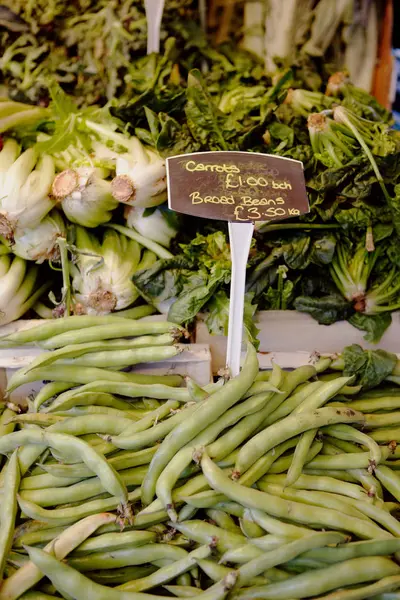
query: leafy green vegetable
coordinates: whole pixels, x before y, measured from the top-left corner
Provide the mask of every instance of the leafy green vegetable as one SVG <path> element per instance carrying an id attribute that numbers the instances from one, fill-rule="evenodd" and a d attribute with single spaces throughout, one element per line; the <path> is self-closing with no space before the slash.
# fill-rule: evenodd
<path id="1" fill-rule="evenodd" d="M 383 350 L 363 350 L 358 344 L 354 344 L 345 348 L 342 353 L 342 357 L 344 361 L 344 369 L 343 374 L 347 376 L 356 375 L 358 384 L 362 385 L 363 389 L 370 389 L 380 384 L 387 376 L 391 374 L 397 362 L 397 358 L 395 354 L 390 353 Z"/>

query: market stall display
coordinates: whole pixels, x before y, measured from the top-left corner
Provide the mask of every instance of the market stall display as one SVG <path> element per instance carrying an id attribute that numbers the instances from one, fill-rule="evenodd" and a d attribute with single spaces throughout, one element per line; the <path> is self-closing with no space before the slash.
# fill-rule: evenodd
<path id="1" fill-rule="evenodd" d="M 160 41 L 157 25 L 148 36 L 145 7 L 135 0 L 92 0 L 9 3 L 0 7 L 1 72 L 4 89 L 0 109 L 0 600 L 102 599 L 157 600 L 198 596 L 199 600 L 252 599 L 398 600 L 400 589 L 400 482 L 397 445 L 400 440 L 400 362 L 396 341 L 392 352 L 377 345 L 400 309 L 400 184 L 399 173 L 400 139 L 386 105 L 371 95 L 374 63 L 390 28 L 382 2 L 304 2 L 301 43 L 290 34 L 299 16 L 297 3 L 286 3 L 285 35 L 267 42 L 258 56 L 237 43 L 245 31 L 216 47 L 205 34 L 204 4 L 167 0 Z M 232 255 L 225 222 L 179 214 L 167 208 L 167 172 L 175 155 L 209 151 L 219 152 L 239 151 L 245 163 L 257 152 L 259 164 L 295 158 L 298 178 L 290 220 L 268 222 L 261 206 L 273 207 L 278 196 L 267 192 L 279 179 L 261 178 L 250 198 L 255 231 L 247 265 L 243 320 L 244 344 L 240 370 L 240 340 L 213 378 L 209 345 L 189 344 L 201 328 L 220 336 L 238 325 L 229 313 Z M 278 353 L 258 354 L 260 311 L 310 318 L 324 326 L 342 321 L 366 338 L 370 348 L 341 342 L 332 355 L 317 338 L 311 352 L 285 353 L 285 336 Z M 222 41 L 240 10 L 231 3 L 218 35 Z M 260 13 L 256 2 L 241 15 L 245 21 Z M 284 5 L 270 1 L 271 23 Z M 367 49 L 361 66 L 358 43 Z M 218 4 L 208 6 L 217 21 Z"/>

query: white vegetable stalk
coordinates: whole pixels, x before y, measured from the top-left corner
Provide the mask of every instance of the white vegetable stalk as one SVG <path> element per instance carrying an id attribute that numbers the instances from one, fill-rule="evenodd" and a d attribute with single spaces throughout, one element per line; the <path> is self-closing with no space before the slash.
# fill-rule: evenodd
<path id="1" fill-rule="evenodd" d="M 26 313 L 38 300 L 49 286 L 49 284 L 38 285 L 38 267 L 35 265 L 30 265 L 20 258 L 16 257 L 2 256 L 0 259 L 0 326 L 4 325 L 18 319 Z"/>
<path id="2" fill-rule="evenodd" d="M 172 240 L 177 234 L 178 230 L 168 223 L 163 213 L 160 209 L 155 209 L 150 215 L 144 215 L 146 209 L 144 208 L 133 206 L 126 206 L 124 214 L 128 226 L 134 229 L 145 237 L 158 243 L 167 248 L 169 248 Z"/>
<path id="3" fill-rule="evenodd" d="M 89 167 L 80 167 L 76 169 L 68 169 L 57 175 L 52 186 L 52 194 L 61 204 L 63 210 L 68 219 L 72 222 L 89 228 L 93 228 L 110 221 L 112 215 L 112 211 L 118 206 L 118 202 L 112 197 L 111 182 L 107 181 L 101 177 L 102 174 L 100 169 Z"/>
<path id="4" fill-rule="evenodd" d="M 21 231 L 28 227 L 34 229 L 53 208 L 54 203 L 50 198 L 49 193 L 55 172 L 53 159 L 49 156 L 43 155 L 39 158 L 35 150 L 31 148 L 19 155 L 20 148 L 13 140 L 7 140 L 0 154 L 0 232 L 7 240 L 12 242 L 17 230 Z"/>
<path id="5" fill-rule="evenodd" d="M 166 189 L 166 170 L 164 160 L 155 153 L 142 148 L 141 155 L 128 156 L 126 155 L 122 156 L 117 159 L 116 170 L 117 175 L 112 182 L 112 191 L 115 199 L 122 203 L 140 207 L 151 207 L 160 205 L 165 201 L 167 196 Z"/>
<path id="6" fill-rule="evenodd" d="M 137 269 L 140 262 L 141 248 L 139 244 L 112 230 L 106 229 L 102 242 L 100 242 L 84 228 L 76 227 L 76 258 L 70 265 L 72 280 L 74 311 L 79 314 L 94 314 L 99 315 L 121 310 L 128 307 L 137 299 L 139 295 L 132 281 L 132 277 Z"/>
<path id="7" fill-rule="evenodd" d="M 65 226 L 59 211 L 55 210 L 38 224 L 33 228 L 18 229 L 15 233 L 12 247 L 13 253 L 26 260 L 33 261 L 40 264 L 46 261 L 58 262 L 60 259 L 60 255 L 58 243 L 58 238 L 66 236 Z"/>

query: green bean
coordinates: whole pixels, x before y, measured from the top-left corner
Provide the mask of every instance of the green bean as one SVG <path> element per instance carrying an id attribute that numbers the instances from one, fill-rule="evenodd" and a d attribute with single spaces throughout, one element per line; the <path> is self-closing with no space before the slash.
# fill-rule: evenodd
<path id="1" fill-rule="evenodd" d="M 194 380 L 187 376 L 185 379 L 186 383 L 186 387 L 189 393 L 191 400 L 195 402 L 201 401 L 206 399 L 210 395 L 204 389 L 197 384 Z"/>
<path id="2" fill-rule="evenodd" d="M 353 516 L 359 519 L 363 519 L 369 521 L 362 512 L 351 507 L 348 503 L 337 494 L 329 492 L 312 491 L 304 490 L 296 490 L 289 487 L 280 486 L 276 484 L 261 482 L 258 483 L 258 488 L 263 491 L 286 500 L 293 500 L 306 503 L 306 504 L 330 508 L 340 512 L 343 512 L 349 516 Z"/>
<path id="3" fill-rule="evenodd" d="M 131 319 L 124 319 L 114 315 L 97 316 L 91 315 L 81 315 L 77 316 L 69 316 L 62 319 L 56 319 L 50 322 L 38 321 L 38 325 L 15 332 L 0 338 L 2 342 L 11 342 L 15 345 L 20 344 L 35 343 L 65 332 L 77 331 L 78 332 L 86 328 L 91 328 L 99 326 L 118 324 L 124 325 L 131 324 Z"/>
<path id="4" fill-rule="evenodd" d="M 119 589 L 134 592 L 138 592 L 149 589 L 168 582 L 191 569 L 192 567 L 196 565 L 196 560 L 205 558 L 210 555 L 211 549 L 207 546 L 201 546 L 193 551 L 184 558 L 177 560 L 173 563 L 161 568 L 153 574 L 141 579 L 137 579 L 119 586 Z"/>
<path id="5" fill-rule="evenodd" d="M 216 563 L 211 560 L 206 559 L 202 560 L 199 559 L 197 562 L 202 570 L 211 580 L 215 581 L 219 581 L 224 577 L 228 575 L 230 570 L 228 567 Z M 251 583 L 262 585 L 269 581 L 264 577 L 259 577 L 254 579 Z"/>
<path id="6" fill-rule="evenodd" d="M 383 391 L 381 391 L 382 396 L 376 398 L 356 399 L 351 402 L 351 407 L 362 412 L 371 413 L 377 411 L 395 411 L 396 409 L 400 409 L 400 396 L 385 396 Z"/>
<path id="7" fill-rule="evenodd" d="M 271 380 L 264 382 L 256 381 L 251 385 L 247 391 L 242 397 L 242 399 L 246 399 L 252 396 L 273 392 L 275 394 L 279 394 L 283 393 L 273 384 Z"/>
<path id="8" fill-rule="evenodd" d="M 34 503 L 40 506 L 45 507 L 55 506 L 63 504 L 67 501 L 70 502 L 80 502 L 91 498 L 103 492 L 104 488 L 101 480 L 97 477 L 93 477 L 65 487 L 57 487 L 42 489 L 37 489 L 22 491 L 20 493 L 20 498 Z M 147 470 L 146 466 L 142 467 L 136 467 L 119 472 L 121 484 L 129 488 L 130 487 L 140 485 L 144 477 Z"/>
<path id="9" fill-rule="evenodd" d="M 250 540 L 250 543 L 256 547 L 263 552 L 267 552 L 271 550 L 297 538 L 289 537 L 278 536 L 270 534 L 268 534 L 261 537 Z M 311 530 L 309 533 L 310 534 L 314 533 Z"/>
<path id="10" fill-rule="evenodd" d="M 310 462 L 307 458 L 313 443 L 315 437 L 318 431 L 311 429 L 311 430 L 304 432 L 301 436 L 296 446 L 291 463 L 288 470 L 285 483 L 285 486 L 291 486 L 300 476 L 306 463 Z M 322 446 L 322 442 L 318 452 L 318 454 Z"/>
<path id="11" fill-rule="evenodd" d="M 116 436 L 109 438 L 110 442 L 118 448 L 134 450 L 137 450 L 154 445 L 158 441 L 166 437 L 170 432 L 174 431 L 176 427 L 187 420 L 197 409 L 199 405 L 195 405 L 185 406 L 174 414 L 174 415 L 148 429 L 136 433 L 131 431 L 134 428 L 130 428 L 131 434 Z"/>
<path id="12" fill-rule="evenodd" d="M 48 431 L 76 436 L 80 436 L 90 434 L 99 434 L 99 433 L 115 435 L 124 432 L 127 428 L 132 426 L 132 421 L 129 419 L 112 415 L 94 414 L 85 415 L 72 417 L 55 424 L 48 429 Z"/>
<path id="13" fill-rule="evenodd" d="M 348 472 L 344 471 L 335 470 L 307 469 L 307 464 L 303 474 L 306 475 L 320 476 L 325 477 L 329 476 L 340 481 L 351 483 L 357 483 L 359 479 L 357 479 Z"/>
<path id="14" fill-rule="evenodd" d="M 269 416 L 281 406 L 282 404 L 298 386 L 306 382 L 312 377 L 316 375 L 316 371 L 314 367 L 310 365 L 305 365 L 298 368 L 293 371 L 284 373 L 283 382 L 279 385 L 280 393 L 273 396 L 268 404 L 269 411 L 265 416 L 263 421 L 260 425 L 260 428 L 265 427 Z"/>
<path id="15" fill-rule="evenodd" d="M 311 394 L 312 394 L 323 386 L 323 382 L 319 381 L 315 381 L 313 382 L 307 382 L 298 386 L 295 393 L 289 395 L 285 401 L 273 412 L 269 416 L 265 421 L 265 426 L 271 425 L 282 418 L 288 415 L 306 399 Z"/>
<path id="16" fill-rule="evenodd" d="M 127 451 L 120 451 L 107 459 L 109 464 L 117 471 L 148 464 L 158 447 L 153 447 L 135 452 Z M 59 480 L 68 478 L 82 478 L 91 477 L 93 474 L 89 467 L 84 463 L 66 464 L 56 464 L 44 464 L 40 467 L 49 474 L 55 477 L 59 478 Z M 21 489 L 30 489 L 26 485 L 27 480 L 32 479 L 32 477 L 23 480 Z M 36 483 L 32 482 L 33 486 Z"/>
<path id="17" fill-rule="evenodd" d="M 39 520 L 56 526 L 63 525 L 69 525 L 85 517 L 99 512 L 113 510 L 117 508 L 119 504 L 119 499 L 114 497 L 109 498 L 103 498 L 87 502 L 76 507 L 64 508 L 49 510 L 21 498 L 18 499 L 19 505 L 24 514 L 33 519 Z M 134 502 L 140 498 L 140 487 L 135 490 L 128 493 L 128 502 Z"/>
<path id="18" fill-rule="evenodd" d="M 35 591 L 31 591 L 27 592 L 21 596 L 20 597 L 21 600 L 53 600 L 58 597 L 56 596 L 48 594 L 47 594 L 38 590 L 33 590 Z"/>
<path id="19" fill-rule="evenodd" d="M 376 557 L 357 558 L 334 565 L 300 574 L 288 580 L 261 587 L 248 588 L 236 594 L 236 598 L 249 599 L 256 598 L 272 600 L 285 600 L 289 598 L 304 598 L 310 596 L 316 596 L 336 588 L 338 584 L 342 587 L 371 581 L 380 580 L 385 577 L 398 574 L 400 569 L 396 564 L 387 558 L 375 556 Z"/>
<path id="20" fill-rule="evenodd" d="M 378 428 L 374 430 L 369 432 L 369 437 L 376 441 L 378 443 L 388 443 L 394 441 L 400 440 L 400 427 L 384 427 L 382 428 Z"/>
<path id="21" fill-rule="evenodd" d="M 202 545 L 210 545 L 216 548 L 218 552 L 223 553 L 229 549 L 241 546 L 247 543 L 246 539 L 243 535 L 222 529 L 221 528 L 206 522 L 198 520 L 193 520 L 180 523 L 172 524 L 171 525 L 190 539 Z"/>
<path id="22" fill-rule="evenodd" d="M 15 416 L 15 412 L 10 409 L 6 407 L 0 416 L 0 437 L 8 434 L 13 432 L 15 428 L 16 421 L 14 421 Z"/>
<path id="23" fill-rule="evenodd" d="M 88 539 L 75 548 L 71 558 L 78 556 L 86 555 L 92 553 L 107 551 L 112 551 L 123 548 L 127 546 L 134 546 L 136 547 L 155 542 L 157 537 L 155 533 L 148 531 L 133 530 L 135 531 L 127 531 L 111 533 L 106 533 L 99 535 L 92 539 Z"/>
<path id="24" fill-rule="evenodd" d="M 219 527 L 238 534 L 241 535 L 241 530 L 239 526 L 235 522 L 230 515 L 221 510 L 217 509 L 212 509 L 212 508 L 205 511 L 208 518 L 212 521 Z"/>
<path id="25" fill-rule="evenodd" d="M 297 414 L 319 408 L 325 404 L 328 400 L 336 395 L 348 382 L 351 378 L 339 377 L 332 381 L 324 383 L 317 391 L 313 393 L 298 406 L 292 413 Z M 289 467 L 286 479 L 286 486 L 289 486 L 298 479 L 301 474 L 306 461 L 307 455 L 311 447 L 317 431 L 312 429 L 303 433 L 296 447 L 291 465 Z"/>
<path id="26" fill-rule="evenodd" d="M 287 562 L 305 552 L 314 548 L 322 548 L 327 545 L 332 544 L 337 544 L 346 541 L 346 535 L 336 532 L 323 532 L 321 533 L 315 533 L 310 536 L 291 541 L 269 552 L 261 554 L 239 568 L 238 573 L 238 584 L 242 587 L 249 583 L 253 577 L 261 574 L 269 568 L 274 567 Z"/>
<path id="27" fill-rule="evenodd" d="M 111 339 L 138 336 L 160 334 L 174 334 L 184 330 L 178 325 L 165 321 L 128 320 L 118 321 L 116 319 L 110 324 L 100 325 L 71 331 L 67 331 L 53 336 L 41 341 L 40 346 L 46 349 L 54 349 L 63 347 L 74 344 L 84 344 L 92 342 L 103 341 Z"/>
<path id="28" fill-rule="evenodd" d="M 159 421 L 165 417 L 169 417 L 180 406 L 178 402 L 172 400 L 168 400 L 168 401 L 145 416 L 141 419 L 130 425 L 124 432 L 120 434 L 122 438 L 123 437 L 131 436 L 136 433 L 149 429 L 153 424 L 157 424 Z"/>
<path id="29" fill-rule="evenodd" d="M 370 498 L 375 496 L 382 499 L 383 495 L 382 488 L 378 480 L 371 475 L 366 469 L 354 468 L 356 469 L 349 469 L 350 475 L 360 482 L 364 489 L 366 489 Z M 362 451 L 359 447 L 349 442 L 338 439 L 334 441 L 337 446 L 325 443 L 324 448 L 326 453 L 332 455 L 340 454 L 340 449 L 347 451 L 348 448 L 355 450 L 354 454 L 361 453 Z"/>
<path id="30" fill-rule="evenodd" d="M 165 597 L 113 589 L 93 582 L 80 573 L 64 563 L 60 562 L 51 555 L 44 552 L 36 548 L 29 549 L 31 559 L 52 582 L 56 588 L 72 596 L 77 600 L 160 600 Z M 237 579 L 233 576 L 219 583 L 200 595 L 200 600 L 221 600 L 227 595 Z"/>
<path id="31" fill-rule="evenodd" d="M 67 410 L 74 407 L 77 403 L 75 397 L 91 392 L 92 394 L 108 392 L 131 398 L 151 397 L 161 400 L 167 400 L 172 399 L 181 402 L 189 402 L 190 398 L 189 394 L 185 388 L 170 388 L 172 381 L 167 385 L 160 385 L 156 378 L 153 384 L 149 385 L 148 376 L 144 376 L 147 380 L 146 385 L 126 382 L 117 382 L 97 380 L 93 383 L 89 383 L 77 389 L 72 390 L 60 395 L 47 411 L 54 412 L 62 410 Z M 214 384 L 204 387 L 211 393 L 220 388 L 222 384 L 218 382 Z M 177 378 L 176 383 L 180 380 L 180 376 L 163 376 Z M 120 375 L 132 375 L 125 373 L 120 373 Z M 100 372 L 97 377 L 101 378 Z"/>
<path id="32" fill-rule="evenodd" d="M 387 466 L 381 465 L 375 469 L 375 473 L 377 478 L 396 500 L 400 501 L 400 478 L 398 474 Z"/>
<path id="33" fill-rule="evenodd" d="M 400 576 L 392 576 L 386 577 L 372 584 L 355 589 L 339 590 L 330 594 L 317 597 L 321 600 L 361 600 L 374 597 L 375 599 L 375 594 L 379 594 L 397 589 L 400 587 Z"/>
<path id="34" fill-rule="evenodd" d="M 229 550 L 222 555 L 219 560 L 219 564 L 232 563 L 236 565 L 246 563 L 263 553 L 259 548 L 249 543 L 239 547 Z M 275 547 L 282 544 L 282 539 L 280 544 L 276 544 Z"/>
<path id="35" fill-rule="evenodd" d="M 50 415 L 43 413 L 25 413 L 17 415 L 16 416 L 14 412 L 13 415 L 10 419 L 10 424 L 33 424 L 38 425 L 42 427 L 47 427 L 54 424 L 65 420 L 65 417 L 62 417 L 54 415 Z"/>
<path id="36" fill-rule="evenodd" d="M 387 540 L 372 540 L 352 542 L 343 545 L 339 545 L 334 548 L 330 547 L 306 552 L 304 556 L 308 558 L 315 558 L 323 562 L 330 564 L 340 562 L 354 558 L 369 556 L 389 556 L 399 551 L 400 547 L 400 538 L 392 538 Z"/>
<path id="37" fill-rule="evenodd" d="M 51 414 L 55 416 L 70 417 L 76 417 L 91 414 L 113 415 L 125 418 L 135 422 L 148 415 L 150 411 L 136 408 L 129 408 L 119 409 L 108 406 L 94 405 L 87 406 L 77 406 L 65 411 L 59 411 L 52 413 L 44 413 L 47 414 Z M 126 403 L 130 405 L 131 407 L 131 403 Z"/>
<path id="38" fill-rule="evenodd" d="M 252 345 L 248 344 L 247 349 L 247 355 L 242 370 L 238 376 L 232 379 L 208 399 L 197 405 L 195 411 L 166 436 L 152 460 L 145 478 L 142 484 L 142 501 L 145 505 L 150 504 L 154 496 L 157 480 L 163 470 L 176 453 L 199 433 L 231 407 L 238 402 L 251 385 L 258 371 L 258 364 L 256 351 Z"/>
<path id="39" fill-rule="evenodd" d="M 363 433 L 348 425 L 340 424 L 326 427 L 325 431 L 332 437 L 342 439 L 340 440 L 349 441 L 364 446 L 368 448 L 370 453 L 371 462 L 378 465 L 381 460 L 381 449 L 376 442 L 371 439 L 370 436 Z"/>
<path id="40" fill-rule="evenodd" d="M 45 385 L 41 388 L 37 394 L 34 399 L 33 407 L 35 411 L 39 411 L 39 408 L 46 402 L 52 398 L 63 392 L 72 388 L 75 384 L 71 382 L 50 382 Z"/>
<path id="41" fill-rule="evenodd" d="M 18 387 L 24 384 L 42 380 L 47 380 L 63 382 L 67 380 L 72 382 L 72 384 L 86 384 L 94 381 L 98 383 L 104 381 L 118 383 L 128 383 L 133 384 L 148 385 L 147 393 L 143 393 L 145 390 L 135 396 L 151 396 L 151 388 L 155 383 L 175 386 L 180 385 L 182 378 L 176 375 L 151 376 L 142 374 L 114 371 L 92 367 L 88 367 L 77 369 L 72 365 L 52 365 L 52 366 L 35 369 L 26 374 L 23 370 L 17 371 L 11 378 L 8 383 L 7 392 L 10 393 Z"/>
<path id="42" fill-rule="evenodd" d="M 120 584 L 149 575 L 155 572 L 158 568 L 153 565 L 124 567 L 119 569 L 104 569 L 99 571 L 87 572 L 86 574 L 91 580 L 104 585 L 115 585 Z"/>
<path id="43" fill-rule="evenodd" d="M 49 528 L 49 525 L 45 523 L 41 523 L 43 529 L 35 531 L 25 533 L 20 536 L 16 539 L 14 534 L 13 548 L 20 550 L 25 546 L 30 545 L 43 545 L 47 542 L 51 541 L 57 536 L 65 530 L 65 526 L 55 527 Z M 30 523 L 34 521 L 27 521 L 24 523 Z"/>
<path id="44" fill-rule="evenodd" d="M 269 471 L 272 473 L 279 473 L 286 472 L 290 467 L 293 461 L 294 454 L 288 456 L 284 456 L 276 460 L 271 466 Z M 308 452 L 304 459 L 305 464 L 314 459 L 319 453 L 323 446 L 322 442 L 316 441 L 311 447 Z"/>
<path id="45" fill-rule="evenodd" d="M 172 594 L 177 597 L 188 598 L 198 595 L 202 593 L 200 589 L 195 587 L 190 586 L 172 585 L 163 586 L 166 590 Z"/>
<path id="46" fill-rule="evenodd" d="M 46 546 L 45 551 L 48 552 L 53 550 L 58 559 L 62 559 L 83 542 L 95 531 L 102 525 L 115 521 L 115 516 L 110 513 L 103 513 L 96 515 L 90 516 L 75 524 L 65 530 L 52 542 Z M 22 567 L 11 577 L 6 580 L 0 590 L 0 600 L 14 600 L 39 582 L 43 576 L 41 572 L 33 562 L 29 561 Z"/>
<path id="47" fill-rule="evenodd" d="M 315 506 L 311 507 L 297 502 L 291 502 L 281 499 L 278 503 L 275 496 L 251 488 L 245 487 L 231 480 L 204 454 L 201 463 L 203 472 L 212 488 L 221 492 L 231 499 L 249 508 L 261 509 L 273 516 L 315 526 L 326 527 L 348 531 L 357 535 L 361 538 L 373 538 L 382 539 L 391 535 L 371 523 L 352 517 L 338 511 Z"/>
<path id="48" fill-rule="evenodd" d="M 3 578 L 3 574 L 6 560 L 8 554 L 11 549 L 17 511 L 18 506 L 17 501 L 17 495 L 20 479 L 20 472 L 18 462 L 18 456 L 15 449 L 5 468 L 3 492 L 1 504 L 0 550 L 0 583 Z M 13 435 L 12 433 L 7 435 Z"/>
<path id="49" fill-rule="evenodd" d="M 74 477 L 74 478 L 56 477 L 46 473 L 44 474 L 26 477 L 23 478 L 20 485 L 20 491 L 33 490 L 39 490 L 51 487 L 63 487 L 71 485 L 77 483 L 85 477 Z M 89 477 L 93 477 L 93 473 L 89 473 Z"/>
<path id="50" fill-rule="evenodd" d="M 305 431 L 337 423 L 363 423 L 364 418 L 362 414 L 350 409 L 328 408 L 320 408 L 309 413 L 307 412 L 296 415 L 291 415 L 272 425 L 251 438 L 241 449 L 236 463 L 235 470 L 239 475 L 247 470 L 259 458 L 269 450 L 278 444 Z"/>
<path id="51" fill-rule="evenodd" d="M 146 347 L 130 349 L 113 350 L 98 352 L 92 352 L 76 358 L 61 362 L 58 364 L 70 364 L 73 366 L 115 369 L 129 367 L 140 363 L 155 362 L 168 360 L 173 358 L 184 351 L 184 346 L 173 345 L 171 346 L 162 346 Z"/>
<path id="52" fill-rule="evenodd" d="M 172 504 L 172 490 L 179 476 L 186 467 L 190 464 L 198 449 L 209 444 L 215 440 L 220 432 L 233 425 L 247 415 L 256 413 L 265 403 L 266 394 L 260 394 L 249 398 L 243 402 L 232 407 L 204 429 L 185 446 L 178 451 L 171 459 L 158 478 L 156 486 L 156 495 L 163 503 L 171 519 L 175 521 L 177 517 Z"/>
<path id="53" fill-rule="evenodd" d="M 17 552 L 12 551 L 8 554 L 7 558 L 7 562 L 13 566 L 17 567 L 18 569 L 25 565 L 28 561 L 29 563 L 29 558 L 25 555 L 21 554 Z"/>
<path id="54" fill-rule="evenodd" d="M 187 504 L 184 504 L 182 508 L 179 510 L 178 515 L 178 521 L 180 522 L 188 520 L 193 519 L 198 511 L 198 509 Z"/>
<path id="55" fill-rule="evenodd" d="M 55 351 L 43 353 L 33 360 L 29 365 L 28 371 L 34 368 L 47 366 L 59 360 L 74 359 L 87 354 L 102 352 L 108 352 L 120 350 L 142 349 L 146 355 L 146 349 L 156 347 L 173 345 L 177 338 L 169 333 L 156 336 L 142 336 L 131 339 L 101 340 L 84 344 L 80 343 L 64 346 Z M 146 362 L 147 358 L 142 361 Z"/>
<path id="56" fill-rule="evenodd" d="M 220 461 L 232 452 L 258 428 L 260 424 L 269 413 L 270 411 L 271 393 L 265 394 L 266 405 L 259 411 L 244 418 L 238 423 L 215 441 L 207 447 L 207 451 L 211 457 L 217 461 Z M 271 377 L 271 383 L 278 385 L 282 378 L 282 370 L 274 365 Z"/>
<path id="57" fill-rule="evenodd" d="M 299 437 L 294 437 L 276 446 L 261 457 L 237 480 L 243 485 L 251 486 L 259 480 L 264 475 L 268 472 L 275 461 L 283 454 L 297 444 Z"/>
<path id="58" fill-rule="evenodd" d="M 371 468 L 371 460 L 370 453 L 366 452 L 362 452 L 360 453 L 353 453 L 349 454 L 343 453 L 330 456 L 328 455 L 321 455 L 317 456 L 307 463 L 307 469 L 329 469 L 340 470 Z M 390 453 L 390 448 L 382 448 L 381 452 L 382 454 L 381 458 L 387 458 Z"/>
<path id="59" fill-rule="evenodd" d="M 252 520 L 242 517 L 239 520 L 240 528 L 243 534 L 248 538 L 256 538 L 264 536 L 264 530 L 259 526 Z"/>
<path id="60" fill-rule="evenodd" d="M 153 306 L 146 304 L 137 306 L 118 311 L 110 314 L 115 317 L 115 316 L 119 318 L 140 319 L 154 314 L 157 310 Z M 143 257 L 138 265 L 144 265 L 139 268 L 145 268 L 144 264 L 146 261 L 146 257 L 149 257 L 152 253 L 146 251 L 143 255 Z"/>
<path id="61" fill-rule="evenodd" d="M 99 552 L 73 558 L 69 558 L 68 564 L 81 572 L 92 570 L 98 570 L 104 568 L 117 568 L 132 565 L 138 565 L 161 560 L 166 560 L 174 562 L 183 558 L 187 557 L 188 553 L 182 548 L 167 544 L 150 543 L 136 547 L 132 547 L 116 549 L 111 553 L 107 551 Z"/>
<path id="62" fill-rule="evenodd" d="M 297 481 L 291 486 L 296 489 L 302 489 L 313 490 L 336 493 L 339 494 L 360 500 L 367 500 L 368 497 L 364 489 L 359 486 L 345 482 L 339 481 L 333 477 L 323 476 L 301 475 Z M 272 483 L 280 485 L 284 487 L 285 479 L 285 475 L 266 474 L 260 481 L 268 483 Z"/>

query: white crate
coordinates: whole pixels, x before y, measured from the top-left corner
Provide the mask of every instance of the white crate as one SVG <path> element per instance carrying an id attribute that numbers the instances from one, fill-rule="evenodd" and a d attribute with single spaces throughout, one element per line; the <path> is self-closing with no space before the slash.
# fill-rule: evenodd
<path id="1" fill-rule="evenodd" d="M 132 367 L 132 372 L 138 373 L 159 375 L 176 374 L 193 378 L 199 385 L 204 386 L 212 381 L 211 352 L 208 344 L 182 344 L 183 351 L 173 358 L 163 361 L 139 364 Z M 16 369 L 26 366 L 37 356 L 46 351 L 38 347 L 29 346 L 6 349 L 0 349 L 0 398 L 7 386 L 8 381 Z M 37 392 L 43 386 L 41 382 L 25 384 L 11 394 L 10 399 L 15 402 L 21 402 L 30 394 Z M 39 320 L 26 321 L 20 320 L 1 328 L 1 335 L 24 329 L 30 328 L 38 324 Z"/>
<path id="2" fill-rule="evenodd" d="M 358 330 L 344 320 L 329 326 L 320 325 L 311 316 L 295 311 L 260 311 L 257 315 L 258 338 L 260 342 L 259 349 L 259 355 L 260 365 L 270 365 L 273 351 L 274 358 L 282 367 L 296 366 L 307 363 L 309 355 L 316 351 L 323 354 L 330 354 L 340 352 L 346 346 L 352 344 L 358 344 L 367 349 L 379 348 L 395 353 L 400 352 L 400 313 L 393 313 L 393 323 L 387 330 L 378 344 L 370 344 L 363 339 L 364 332 Z M 209 344 L 212 356 L 212 367 L 214 373 L 225 366 L 226 348 L 226 337 L 210 335 L 205 324 L 200 317 L 197 322 L 195 339 L 196 343 L 204 343 Z"/>

